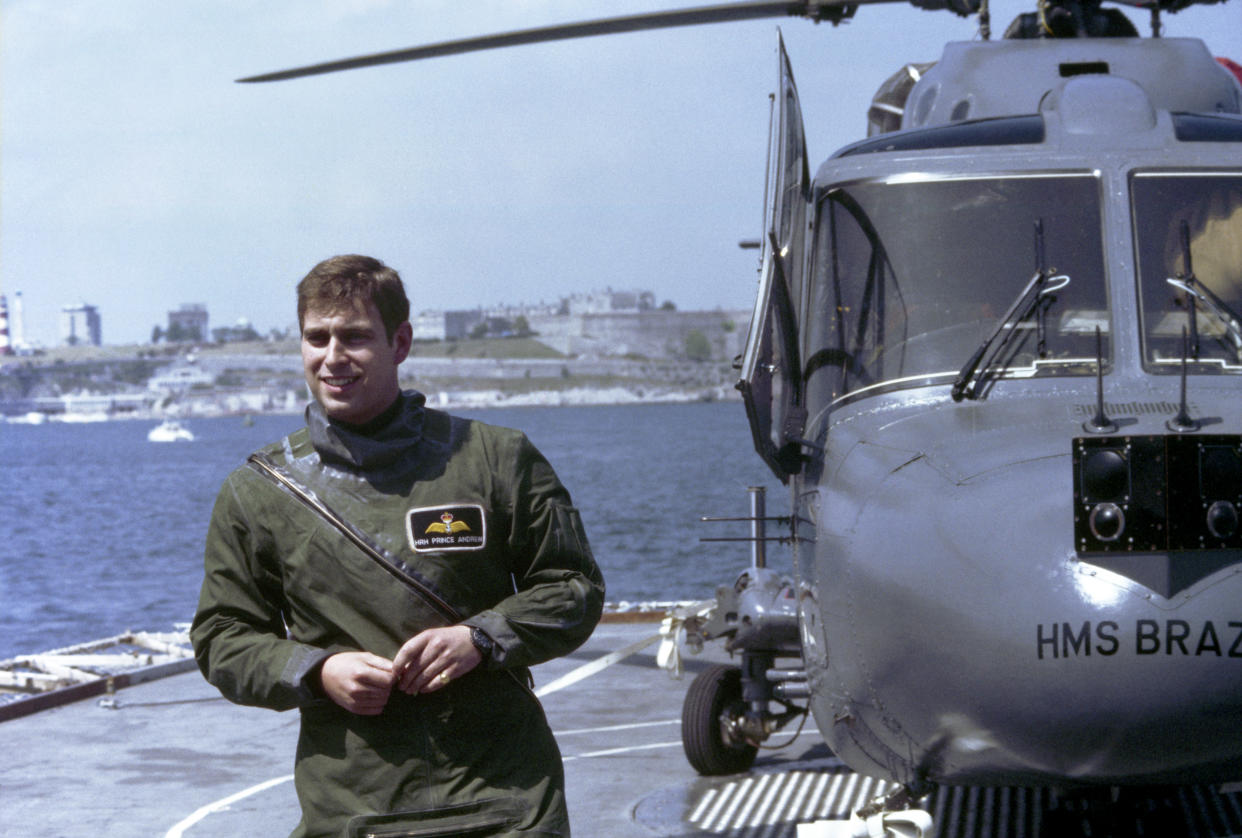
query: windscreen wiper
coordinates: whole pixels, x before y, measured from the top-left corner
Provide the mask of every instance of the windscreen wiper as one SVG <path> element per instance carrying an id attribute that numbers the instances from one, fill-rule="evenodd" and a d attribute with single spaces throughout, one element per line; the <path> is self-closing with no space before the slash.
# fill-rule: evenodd
<path id="1" fill-rule="evenodd" d="M 1223 326 L 1233 339 L 1235 352 L 1242 352 L 1242 324 L 1238 314 L 1196 277 L 1192 265 L 1190 249 L 1189 224 L 1183 219 L 1180 230 L 1185 276 L 1165 278 L 1167 283 L 1187 294 L 1190 342 L 1189 357 L 1198 361 L 1200 348 L 1197 321 L 1197 311 L 1196 300 Z"/>
<path id="2" fill-rule="evenodd" d="M 1041 358 L 1046 354 L 1045 339 L 1045 318 L 1047 310 L 1053 299 L 1050 295 L 1071 283 L 1068 275 L 1050 275 L 1044 265 L 1042 225 L 1042 220 L 1035 226 L 1037 270 L 991 334 L 979 347 L 962 368 L 952 388 L 951 395 L 955 402 L 966 398 L 976 399 L 989 370 L 993 368 L 1000 354 L 1009 344 L 1018 331 L 1017 326 L 1034 315 L 1038 315 L 1038 331 L 1039 351 Z M 982 363 L 986 354 L 987 362 Z"/>
<path id="3" fill-rule="evenodd" d="M 1208 288 L 1192 276 L 1188 278 L 1166 278 L 1167 283 L 1187 293 L 1191 299 L 1190 308 L 1193 317 L 1195 309 L 1195 300 L 1226 329 L 1233 339 L 1236 350 L 1242 350 L 1242 325 L 1237 314 L 1222 300 Z M 1198 359 L 1197 334 L 1196 328 L 1195 346 L 1190 350 L 1192 359 Z"/>

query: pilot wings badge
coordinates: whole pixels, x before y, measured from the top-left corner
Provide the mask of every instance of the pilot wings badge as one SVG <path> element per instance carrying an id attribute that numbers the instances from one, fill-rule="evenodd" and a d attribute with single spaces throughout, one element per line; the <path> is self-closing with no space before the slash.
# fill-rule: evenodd
<path id="1" fill-rule="evenodd" d="M 415 508 L 408 511 L 406 517 L 406 530 L 410 547 L 417 552 L 428 552 L 474 550 L 482 550 L 486 543 L 486 523 L 482 506 L 454 504 L 445 506 Z"/>
<path id="2" fill-rule="evenodd" d="M 463 521 L 454 520 L 452 513 L 445 512 L 441 516 L 441 523 L 433 523 L 427 526 L 426 532 L 450 532 L 452 533 L 470 530 L 469 526 Z"/>

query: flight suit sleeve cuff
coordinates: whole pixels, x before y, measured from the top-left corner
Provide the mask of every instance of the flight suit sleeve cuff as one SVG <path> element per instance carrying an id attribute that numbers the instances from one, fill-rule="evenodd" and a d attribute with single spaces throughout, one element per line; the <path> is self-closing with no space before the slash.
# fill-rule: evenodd
<path id="1" fill-rule="evenodd" d="M 327 658 L 339 651 L 335 649 L 323 649 L 307 646 L 301 646 L 290 658 L 286 666 L 283 680 L 295 690 L 299 704 L 304 705 L 326 700 L 320 681 L 320 669 Z"/>
<path id="2" fill-rule="evenodd" d="M 490 669 L 504 668 L 510 651 L 520 642 L 505 618 L 496 612 L 491 610 L 478 613 L 464 621 L 464 625 L 480 629 L 493 641 L 491 654 L 483 663 L 484 667 Z"/>

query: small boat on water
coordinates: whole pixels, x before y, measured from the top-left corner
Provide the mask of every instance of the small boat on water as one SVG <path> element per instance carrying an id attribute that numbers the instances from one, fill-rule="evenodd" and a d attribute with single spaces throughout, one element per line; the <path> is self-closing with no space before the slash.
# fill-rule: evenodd
<path id="1" fill-rule="evenodd" d="M 149 431 L 148 440 L 154 442 L 166 442 L 191 441 L 195 439 L 194 434 L 187 428 L 174 419 L 165 419 L 162 423 Z"/>
<path id="2" fill-rule="evenodd" d="M 73 424 L 85 423 L 106 422 L 109 418 L 107 413 L 102 411 L 83 412 L 73 411 L 68 411 L 53 416 L 54 421 Z"/>
<path id="3" fill-rule="evenodd" d="M 30 411 L 23 415 L 8 417 L 7 422 L 13 424 L 23 424 L 36 425 L 45 423 L 47 420 L 47 414 L 39 411 Z"/>

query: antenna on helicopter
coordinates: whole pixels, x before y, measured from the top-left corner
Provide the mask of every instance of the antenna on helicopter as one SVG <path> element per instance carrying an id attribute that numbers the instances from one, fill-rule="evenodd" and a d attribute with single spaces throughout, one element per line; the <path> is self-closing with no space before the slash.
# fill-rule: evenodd
<path id="1" fill-rule="evenodd" d="M 1084 424 L 1084 430 L 1093 433 L 1108 434 L 1115 433 L 1119 426 L 1106 415 L 1103 388 L 1103 369 L 1104 363 L 1102 345 L 1102 334 L 1098 324 L 1095 328 L 1097 403 L 1096 412 L 1093 418 Z"/>
<path id="2" fill-rule="evenodd" d="M 1166 427 L 1177 433 L 1197 431 L 1202 425 L 1190 415 L 1187 397 L 1188 357 L 1188 343 L 1187 330 L 1183 326 L 1182 335 L 1182 359 L 1180 379 L 1180 398 L 1178 415 L 1166 422 Z"/>

